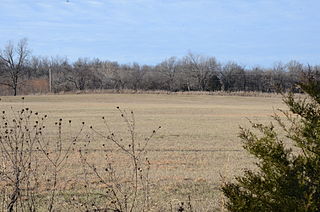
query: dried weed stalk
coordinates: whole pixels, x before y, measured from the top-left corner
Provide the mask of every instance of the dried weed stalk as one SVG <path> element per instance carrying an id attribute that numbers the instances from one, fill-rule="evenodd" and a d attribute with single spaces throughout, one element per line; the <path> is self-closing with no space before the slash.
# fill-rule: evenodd
<path id="1" fill-rule="evenodd" d="M 81 148 L 79 151 L 81 162 L 83 166 L 85 179 L 85 189 L 87 193 L 87 198 L 81 204 L 83 208 L 88 211 L 122 211 L 126 212 L 137 211 L 149 211 L 150 207 L 150 184 L 149 179 L 150 163 L 147 154 L 147 145 L 152 138 L 161 127 L 153 130 L 151 134 L 142 141 L 138 141 L 136 130 L 136 125 L 134 113 L 131 110 L 130 114 L 118 107 L 117 108 L 126 126 L 129 135 L 118 134 L 113 131 L 105 117 L 102 117 L 105 128 L 104 132 L 97 130 L 93 127 L 90 127 L 94 136 L 96 136 L 103 140 L 102 147 L 103 157 L 98 159 L 98 164 L 91 161 L 88 152 L 92 142 L 88 141 L 84 148 Z M 92 180 L 98 184 L 91 188 Z"/>
<path id="2" fill-rule="evenodd" d="M 70 139 L 63 138 L 62 118 L 56 123 L 58 133 L 54 136 L 49 136 L 46 131 L 46 123 L 47 115 L 41 115 L 26 107 L 16 112 L 12 107 L 10 111 L 2 111 L 0 123 L 0 194 L 0 211 L 36 211 L 40 208 L 45 208 L 49 211 L 53 211 L 56 203 L 56 199 L 58 176 L 64 167 L 70 154 L 73 150 L 72 145 L 75 144 L 83 128 L 83 126 L 76 136 Z"/>

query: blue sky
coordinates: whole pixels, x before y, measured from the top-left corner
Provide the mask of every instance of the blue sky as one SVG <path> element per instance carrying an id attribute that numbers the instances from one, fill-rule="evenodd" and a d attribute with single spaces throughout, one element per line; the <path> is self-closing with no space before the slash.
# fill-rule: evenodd
<path id="1" fill-rule="evenodd" d="M 268 67 L 279 61 L 285 62 L 296 60 L 311 64 L 320 64 L 320 0 L 314 0 L 69 0 L 69 3 L 65 0 L 0 0 L 0 48 L 4 47 L 9 40 L 16 42 L 20 39 L 26 37 L 34 55 L 49 56 L 66 56 L 72 61 L 80 57 L 99 58 L 105 60 L 113 60 L 123 63 L 137 62 L 143 64 L 156 64 L 171 56 L 181 57 L 190 52 L 216 57 L 220 62 L 234 61 L 248 67 L 258 65 Z"/>

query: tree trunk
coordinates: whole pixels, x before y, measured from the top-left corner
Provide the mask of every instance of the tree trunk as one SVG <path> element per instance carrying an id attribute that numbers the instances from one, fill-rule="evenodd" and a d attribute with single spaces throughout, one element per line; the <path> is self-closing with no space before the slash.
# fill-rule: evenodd
<path id="1" fill-rule="evenodd" d="M 16 86 L 12 89 L 14 89 L 14 96 L 18 95 L 17 94 L 17 87 Z"/>

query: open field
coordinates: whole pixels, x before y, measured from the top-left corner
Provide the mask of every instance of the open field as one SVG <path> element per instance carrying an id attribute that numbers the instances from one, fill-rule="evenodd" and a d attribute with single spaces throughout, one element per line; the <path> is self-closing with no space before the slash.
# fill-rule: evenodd
<path id="1" fill-rule="evenodd" d="M 49 135 L 56 121 L 61 118 L 65 124 L 64 135 L 76 135 L 84 121 L 85 125 L 83 133 L 92 135 L 89 126 L 93 126 L 95 130 L 102 132 L 106 130 L 101 117 L 104 116 L 113 131 L 127 139 L 128 132 L 119 112 L 116 107 L 124 109 L 129 112 L 134 111 L 136 123 L 136 131 L 138 140 L 142 140 L 161 125 L 161 128 L 151 140 L 148 146 L 148 157 L 151 163 L 150 180 L 152 187 L 152 196 L 155 206 L 164 210 L 171 201 L 173 206 L 181 201 L 186 201 L 189 194 L 194 205 L 204 211 L 211 211 L 220 207 L 221 195 L 219 190 L 222 180 L 221 175 L 230 181 L 233 176 L 241 173 L 243 169 L 253 167 L 252 159 L 242 150 L 241 143 L 237 136 L 240 125 L 249 127 L 248 119 L 257 122 L 267 123 L 271 120 L 270 116 L 279 108 L 285 109 L 280 97 L 249 97 L 227 96 L 191 95 L 141 94 L 83 94 L 79 95 L 65 95 L 27 96 L 23 102 L 20 97 L 1 97 L 0 110 L 7 110 L 27 107 L 42 114 L 48 114 L 47 126 Z M 62 174 L 60 183 L 66 188 L 72 188 L 72 184 L 76 183 L 75 176 L 80 176 L 81 170 L 78 165 L 79 161 L 75 155 Z M 98 137 L 94 137 L 88 150 L 89 158 L 98 164 L 104 162 L 100 159 L 103 140 Z M 77 146 L 85 145 L 85 141 L 80 140 L 85 136 L 80 137 Z M 121 158 L 120 154 L 115 154 L 114 159 Z M 107 148 L 111 149 L 117 148 L 110 144 Z M 68 120 L 72 120 L 72 125 L 68 125 Z"/>

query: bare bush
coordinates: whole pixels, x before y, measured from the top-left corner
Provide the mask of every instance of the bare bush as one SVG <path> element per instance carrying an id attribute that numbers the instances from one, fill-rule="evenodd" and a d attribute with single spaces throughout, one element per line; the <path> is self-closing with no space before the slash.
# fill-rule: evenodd
<path id="1" fill-rule="evenodd" d="M 103 140 L 102 147 L 104 155 L 98 159 L 99 163 L 90 160 L 88 152 L 90 149 L 90 138 L 84 147 L 79 150 L 80 157 L 84 172 L 84 178 L 86 182 L 85 187 L 85 191 L 87 196 L 86 200 L 81 202 L 82 209 L 101 211 L 149 211 L 150 207 L 150 190 L 149 179 L 150 163 L 147 154 L 147 147 L 148 143 L 158 130 L 153 130 L 151 134 L 142 141 L 137 140 L 135 117 L 133 112 L 128 113 L 118 107 L 119 112 L 127 128 L 128 136 L 115 133 L 104 116 L 102 117 L 105 128 L 104 132 L 97 130 L 93 127 L 90 127 L 94 135 Z M 90 188 L 90 181 L 95 181 L 97 184 Z M 99 203 L 97 199 L 101 199 Z M 92 199 L 91 197 L 97 197 Z"/>
<path id="2" fill-rule="evenodd" d="M 63 123 L 61 119 L 55 123 L 57 130 L 56 136 L 51 137 L 46 131 L 47 127 L 46 120 L 48 115 L 41 115 L 26 107 L 16 111 L 12 107 L 10 111 L 2 111 L 0 123 L 0 177 L 1 183 L 0 188 L 1 192 L 0 196 L 1 200 L 0 205 L 2 211 L 36 211 L 40 208 L 45 207 L 47 211 L 53 211 L 55 207 L 57 190 L 58 176 L 63 170 L 72 151 L 73 147 L 82 131 L 82 127 L 75 137 L 67 138 L 63 137 Z"/>

